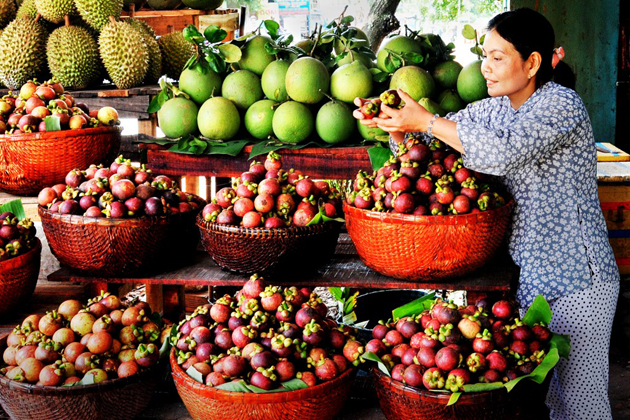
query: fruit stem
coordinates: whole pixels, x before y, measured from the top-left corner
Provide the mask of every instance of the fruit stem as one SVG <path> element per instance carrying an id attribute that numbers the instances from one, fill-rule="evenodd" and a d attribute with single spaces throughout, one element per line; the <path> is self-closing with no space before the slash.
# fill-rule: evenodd
<path id="1" fill-rule="evenodd" d="M 109 16 L 109 19 L 111 23 L 116 23 L 116 20 L 114 16 Z"/>
<path id="2" fill-rule="evenodd" d="M 70 20 L 69 15 L 65 15 L 64 18 L 64 26 L 68 27 L 69 25 L 70 27 Z"/>

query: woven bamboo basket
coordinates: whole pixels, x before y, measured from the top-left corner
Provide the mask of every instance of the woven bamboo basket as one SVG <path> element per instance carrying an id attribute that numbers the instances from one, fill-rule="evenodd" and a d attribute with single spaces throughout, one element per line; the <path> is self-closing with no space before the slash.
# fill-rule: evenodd
<path id="1" fill-rule="evenodd" d="M 181 265 L 193 256 L 199 239 L 199 232 L 195 225 L 197 210 L 170 216 L 122 219 L 94 218 L 75 215 L 65 215 L 55 214 L 40 205 L 38 210 L 51 251 L 61 264 L 67 266 L 80 273 L 91 276 L 106 277 L 132 276 Z"/>
<path id="2" fill-rule="evenodd" d="M 314 268 L 329 260 L 334 253 L 338 239 L 340 228 L 340 223 L 326 223 L 305 227 L 269 228 L 244 228 L 239 226 L 223 225 L 206 221 L 199 215 L 196 221 L 201 233 L 201 241 L 206 251 L 220 267 L 235 272 L 247 274 L 272 272 L 278 275 L 286 274 L 296 269 L 305 270 Z"/>
<path id="3" fill-rule="evenodd" d="M 505 389 L 484 392 L 470 393 L 463 393 L 455 404 L 447 407 L 451 393 L 438 393 L 411 387 L 394 380 L 377 369 L 373 369 L 376 389 L 381 408 L 387 420 L 504 420 L 511 418 L 508 414 L 508 395 Z"/>
<path id="4" fill-rule="evenodd" d="M 472 214 L 444 216 L 421 216 L 392 213 L 385 213 L 363 210 L 343 203 L 347 229 L 361 259 L 368 267 L 386 276 L 413 281 L 439 280 L 464 275 L 481 267 L 490 259 L 503 240 L 509 223 L 514 201 L 510 200 L 506 205 L 490 211 Z"/>
<path id="5" fill-rule="evenodd" d="M 7 414 L 15 420 L 129 420 L 134 418 L 146 409 L 159 383 L 164 364 L 161 363 L 142 372 L 126 378 L 110 380 L 97 384 L 68 387 L 46 387 L 12 381 L 0 375 L 0 403 Z"/>
<path id="6" fill-rule="evenodd" d="M 83 169 L 92 164 L 111 162 L 118 154 L 120 147 L 122 129 L 118 127 L 98 127 L 85 129 L 12 135 L 0 135 L 0 190 L 14 195 L 30 195 L 37 194 L 41 189 L 63 182 L 68 172 L 76 168 Z"/>
<path id="7" fill-rule="evenodd" d="M 0 317 L 23 303 L 31 297 L 35 289 L 37 283 L 40 267 L 42 246 L 40 240 L 36 238 L 36 243 L 34 247 L 24 254 L 7 260 L 0 263 Z"/>
<path id="8" fill-rule="evenodd" d="M 198 420 L 326 420 L 334 418 L 341 410 L 350 392 L 354 373 L 350 369 L 335 379 L 316 386 L 295 391 L 259 394 L 251 393 L 242 393 L 219 390 L 199 383 L 186 374 L 178 364 L 172 351 L 170 360 L 175 384 L 178 392 L 193 419 Z"/>

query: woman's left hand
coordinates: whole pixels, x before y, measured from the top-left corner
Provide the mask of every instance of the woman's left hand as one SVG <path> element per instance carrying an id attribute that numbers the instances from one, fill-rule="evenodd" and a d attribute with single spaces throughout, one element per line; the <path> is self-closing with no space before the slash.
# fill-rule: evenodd
<path id="1" fill-rule="evenodd" d="M 383 104 L 381 106 L 381 111 L 385 113 L 389 118 L 373 118 L 372 121 L 376 123 L 378 127 L 387 132 L 401 132 L 405 133 L 416 132 L 423 132 L 427 130 L 428 124 L 433 115 L 423 107 L 410 96 L 399 88 L 397 91 L 402 101 L 405 101 L 405 106 L 401 109 L 392 108 Z"/>

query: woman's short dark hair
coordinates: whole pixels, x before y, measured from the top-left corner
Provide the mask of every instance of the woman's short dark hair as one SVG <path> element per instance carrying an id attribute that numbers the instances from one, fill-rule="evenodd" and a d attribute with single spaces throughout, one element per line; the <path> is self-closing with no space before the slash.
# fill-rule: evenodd
<path id="1" fill-rule="evenodd" d="M 488 31 L 495 30 L 503 38 L 512 44 L 524 60 L 528 59 L 533 52 L 538 52 L 541 56 L 541 65 L 536 75 L 537 88 L 538 87 L 553 79 L 554 73 L 552 65 L 552 56 L 554 52 L 555 42 L 555 34 L 551 23 L 541 14 L 529 8 L 520 8 L 515 10 L 502 13 L 491 19 L 488 25 Z"/>

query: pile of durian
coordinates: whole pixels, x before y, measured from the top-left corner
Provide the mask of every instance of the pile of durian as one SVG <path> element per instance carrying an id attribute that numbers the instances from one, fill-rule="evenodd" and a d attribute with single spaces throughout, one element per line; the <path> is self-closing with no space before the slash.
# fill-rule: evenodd
<path id="1" fill-rule="evenodd" d="M 0 0 L 0 82 L 9 89 L 17 89 L 31 79 L 46 80 L 54 77 L 68 88 L 79 89 L 102 84 L 107 79 L 121 89 L 126 89 L 144 84 L 155 84 L 163 73 L 174 79 L 178 78 L 185 64 L 194 52 L 194 46 L 185 40 L 181 32 L 177 32 L 157 38 L 154 31 L 146 22 L 133 18 L 120 20 L 124 0 Z"/>

